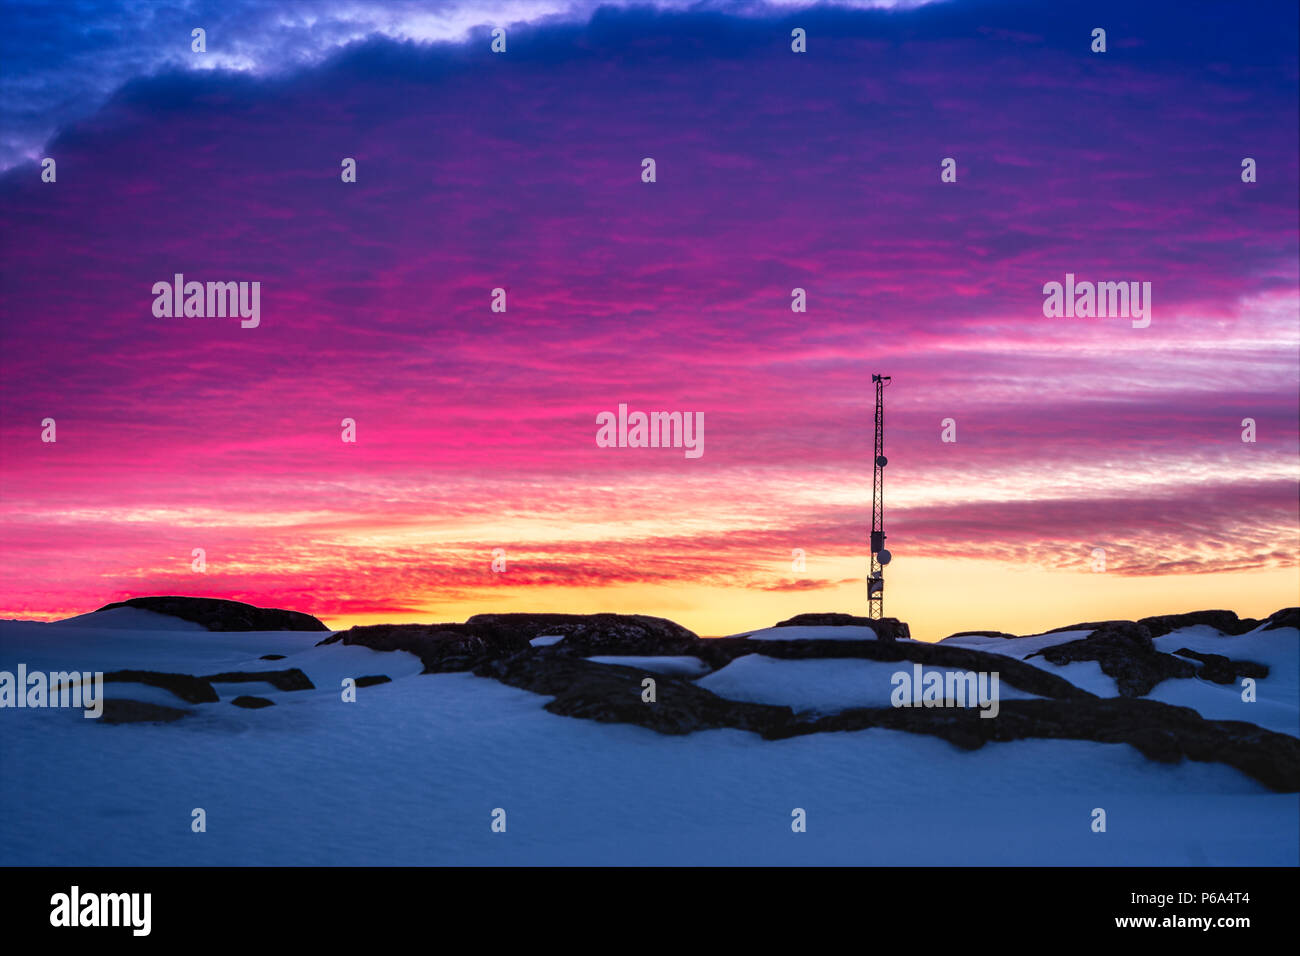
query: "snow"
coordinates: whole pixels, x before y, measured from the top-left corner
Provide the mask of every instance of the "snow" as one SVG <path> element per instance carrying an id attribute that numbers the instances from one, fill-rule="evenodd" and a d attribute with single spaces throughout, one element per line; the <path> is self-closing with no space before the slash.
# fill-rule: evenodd
<path id="1" fill-rule="evenodd" d="M 32 667 L 85 670 L 125 667 L 204 673 L 235 669 L 302 667 L 320 690 L 275 693 L 276 707 L 250 711 L 223 703 L 193 706 L 193 714 L 173 724 L 106 725 L 71 710 L 0 710 L 0 859 L 11 865 L 322 865 L 807 864 L 1294 865 L 1299 838 L 1296 794 L 1276 794 L 1231 767 L 1205 763 L 1155 764 L 1127 745 L 1057 740 L 1016 740 L 966 752 L 934 737 L 877 729 L 767 741 L 736 729 L 667 736 L 640 727 L 561 717 L 542 709 L 548 698 L 466 673 L 423 675 L 412 655 L 336 645 L 314 647 L 324 634 L 293 632 L 251 634 L 135 631 L 24 623 L 0 623 L 0 669 L 22 660 Z M 335 678 L 386 673 L 394 682 L 360 690 L 354 703 L 343 703 Z M 1108 811 L 1110 833 L 1090 831 L 1093 807 Z M 191 810 L 206 809 L 208 832 L 190 832 Z M 807 810 L 808 833 L 791 832 L 791 810 Z M 507 833 L 491 832 L 491 812 L 507 810 Z M 852 681 L 828 686 L 823 706 Z M 796 676 L 786 685 L 803 693 L 812 686 Z M 257 661 L 264 653 L 285 653 L 284 661 Z"/>
<path id="2" fill-rule="evenodd" d="M 121 607 L 79 615 L 52 623 L 62 627 L 83 627 L 95 629 L 123 629 L 137 631 L 196 631 L 208 633 L 207 629 L 200 624 L 173 616 L 133 607 Z"/>
<path id="3" fill-rule="evenodd" d="M 1159 651 L 1172 654 L 1183 648 L 1263 664 L 1270 668 L 1269 677 L 1256 680 L 1256 702 L 1243 702 L 1241 684 L 1221 685 L 1198 678 L 1164 680 L 1145 697 L 1173 705 L 1189 707 L 1208 719 L 1244 720 L 1273 731 L 1300 736 L 1300 631 L 1292 627 L 1264 631 L 1258 628 L 1244 635 L 1229 636 L 1208 625 L 1193 625 L 1153 639 L 1153 645 Z M 1115 680 L 1104 673 L 1097 661 L 1081 661 L 1058 666 L 1030 655 L 1050 646 L 1086 637 L 1091 631 L 1081 630 L 1009 639 L 969 636 L 944 640 L 941 645 L 964 647 L 1014 657 L 1068 680 L 1076 686 L 1102 697 L 1120 696 Z"/>
<path id="4" fill-rule="evenodd" d="M 172 632 L 147 629 L 138 631 L 115 628 L 99 629 L 58 623 L 16 622 L 0 624 L 0 667 L 22 659 L 31 668 L 53 669 L 108 670 L 132 668 L 195 674 L 241 669 L 280 669 L 294 665 L 281 661 L 258 661 L 261 654 L 291 654 L 310 649 L 331 632 L 274 631 L 270 632 L 211 632 L 201 629 L 197 634 L 186 627 Z"/>
<path id="5" fill-rule="evenodd" d="M 297 667 L 305 673 L 317 689 L 337 697 L 343 678 L 382 674 L 394 679 L 420 673 L 424 667 L 418 657 L 405 651 L 381 652 L 357 645 L 314 646 L 330 634 L 326 632 L 275 631 L 271 632 L 203 632 L 200 638 L 188 630 L 164 632 L 150 628 L 132 633 L 119 628 L 91 629 L 80 625 L 66 626 L 62 623 L 4 622 L 0 624 L 0 670 L 13 671 L 21 661 L 31 671 L 107 671 L 138 669 L 199 676 L 236 671 L 278 671 Z M 272 699 L 314 693 L 310 691 L 282 691 L 263 681 L 219 682 L 212 684 L 222 701 L 241 695 L 265 696 Z M 132 695 L 128 698 L 185 707 L 167 690 L 157 689 L 164 697 Z M 117 682 L 105 683 L 106 697 L 125 698 Z M 283 660 L 261 660 L 263 654 L 284 654 Z"/>
<path id="6" fill-rule="evenodd" d="M 890 697 L 894 687 L 892 676 L 901 671 L 913 676 L 912 662 L 885 662 L 855 659 L 782 660 L 751 654 L 736 659 L 696 683 L 722 697 L 759 703 L 788 706 L 797 711 L 833 712 L 852 707 L 891 707 Z M 1016 689 L 1000 678 L 998 688 L 1000 699 L 1029 698 L 1037 696 Z M 925 665 L 923 672 L 947 673 L 950 669 Z"/>
<path id="7" fill-rule="evenodd" d="M 418 656 L 405 651 L 382 652 L 358 645 L 344 645 L 340 643 L 321 647 L 312 647 L 291 655 L 280 661 L 258 661 L 236 669 L 247 670 L 277 670 L 295 668 L 301 669 L 318 689 L 327 689 L 335 696 L 340 693 L 342 679 L 382 674 L 394 680 L 420 674 L 424 665 Z M 295 696 L 302 695 L 304 691 L 281 692 L 271 688 L 273 692 Z M 219 690 L 240 685 L 216 685 Z"/>
<path id="8" fill-rule="evenodd" d="M 1059 665 L 1050 663 L 1042 656 L 1030 657 L 1048 648 L 1084 638 L 1093 633 L 1092 629 L 1079 629 L 1012 638 L 1004 638 L 980 635 L 967 635 L 946 639 L 940 642 L 940 646 L 953 646 L 1011 657 L 1025 662 L 1043 671 L 1065 679 L 1079 688 L 1102 697 L 1118 697 L 1119 693 L 1116 682 L 1102 671 L 1100 664 L 1095 661 L 1080 661 Z"/>
<path id="9" fill-rule="evenodd" d="M 948 638 L 938 643 L 942 646 L 952 646 L 999 654 L 1016 658 L 1023 661 L 1031 655 L 1050 647 L 1087 637 L 1093 631 L 1085 629 L 1012 638 L 1006 638 L 978 635 L 970 635 Z M 1035 659 L 1036 666 L 1041 659 Z"/>
<path id="10" fill-rule="evenodd" d="M 584 659 L 598 663 L 631 667 L 655 673 L 675 676 L 692 677 L 709 672 L 710 667 L 698 657 L 690 656 L 603 656 L 589 657 Z"/>
<path id="11" fill-rule="evenodd" d="M 540 647 L 551 646 L 558 643 L 564 639 L 564 635 L 544 635 L 533 638 L 529 641 L 531 647 Z"/>
<path id="12" fill-rule="evenodd" d="M 1300 737 L 1300 631 L 1294 628 L 1281 628 L 1265 631 L 1257 629 L 1244 635 L 1228 636 L 1203 624 L 1178 630 L 1154 639 L 1155 648 L 1166 653 L 1174 653 L 1184 648 L 1201 653 L 1219 654 L 1240 661 L 1250 661 L 1268 666 L 1269 677 L 1255 679 L 1256 702 L 1242 701 L 1243 690 L 1240 679 L 1234 685 L 1222 685 L 1199 679 L 1161 682 L 1147 697 L 1172 704 L 1190 707 L 1207 718 L 1247 721 L 1278 732 Z"/>
<path id="13" fill-rule="evenodd" d="M 1059 665 L 1050 663 L 1039 657 L 1026 662 L 1044 671 L 1063 678 L 1077 687 L 1100 697 L 1118 697 L 1120 694 L 1116 680 L 1103 672 L 1100 662 L 1095 661 L 1077 661 Z"/>
<path id="14" fill-rule="evenodd" d="M 103 683 L 103 697 L 109 700 L 129 700 L 161 705 L 174 708 L 186 708 L 194 706 L 169 690 L 165 688 L 134 682 L 114 682 Z"/>

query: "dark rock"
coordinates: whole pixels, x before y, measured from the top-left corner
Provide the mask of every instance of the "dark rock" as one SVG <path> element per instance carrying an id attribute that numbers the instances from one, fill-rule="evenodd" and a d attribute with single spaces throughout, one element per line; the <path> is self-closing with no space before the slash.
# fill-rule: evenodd
<path id="1" fill-rule="evenodd" d="M 221 683 L 266 682 L 283 691 L 311 690 L 315 687 L 304 672 L 296 668 L 284 669 L 286 670 L 269 671 L 225 672 L 207 676 L 203 679 L 213 683 Z"/>
<path id="2" fill-rule="evenodd" d="M 1118 620 L 1082 623 L 1055 628 L 1042 633 L 1057 633 L 1076 630 L 1096 630 L 1121 624 L 1135 623 L 1146 627 L 1152 638 L 1161 637 L 1177 629 L 1198 625 L 1208 625 L 1228 635 L 1239 635 L 1259 627 L 1260 621 L 1248 618 L 1238 618 L 1235 612 L 1227 610 L 1204 610 L 1177 614 L 1151 616 L 1132 622 Z M 1275 626 L 1300 626 L 1300 607 L 1277 612 L 1270 620 L 1290 610 L 1293 624 Z"/>
<path id="3" fill-rule="evenodd" d="M 108 724 L 172 722 L 186 716 L 191 711 L 157 704 L 132 700 L 114 699 L 104 699 L 102 715 L 97 719 Z"/>
<path id="4" fill-rule="evenodd" d="M 883 618 L 878 620 L 844 613 L 820 612 L 800 614 L 784 621 L 778 622 L 774 627 L 801 626 L 851 626 L 868 627 L 876 631 L 877 638 L 883 640 L 893 640 L 897 638 L 910 638 L 910 630 L 907 624 L 895 618 Z"/>
<path id="5" fill-rule="evenodd" d="M 285 655 L 279 654 L 266 654 L 268 655 L 263 655 L 258 659 L 265 660 L 280 660 L 285 659 Z"/>
<path id="6" fill-rule="evenodd" d="M 810 612 L 799 614 L 793 617 L 777 623 L 774 627 L 803 626 L 853 626 L 875 628 L 877 622 L 870 618 L 837 612 Z"/>
<path id="7" fill-rule="evenodd" d="M 551 713 L 605 722 L 637 724 L 665 734 L 687 734 L 697 730 L 731 727 L 768 735 L 785 726 L 794 717 L 791 708 L 726 700 L 686 680 L 655 674 L 657 700 L 650 704 L 642 700 L 644 674 L 640 669 L 615 665 L 605 665 L 573 658 L 522 654 L 505 659 L 486 662 L 474 671 L 478 676 L 491 677 L 507 684 L 556 698 L 544 706 Z"/>
<path id="8" fill-rule="evenodd" d="M 1078 661 L 1097 661 L 1104 673 L 1115 679 L 1120 695 L 1127 697 L 1139 697 L 1148 693 L 1163 680 L 1171 678 L 1191 678 L 1197 670 L 1191 662 L 1155 649 L 1149 632 L 1145 626 L 1132 622 L 1118 622 L 1100 626 L 1087 637 L 1050 647 L 1030 655 L 1026 660 L 1041 656 L 1052 664 L 1060 665 Z"/>
<path id="9" fill-rule="evenodd" d="M 1177 763 L 1183 758 L 1183 751 L 1176 733 L 1168 728 L 1141 726 L 1129 729 L 1126 742 L 1138 749 L 1146 758 L 1159 762 L 1172 764 Z"/>
<path id="10" fill-rule="evenodd" d="M 1055 628 L 1041 633 L 1050 634 L 1079 630 L 1094 631 L 1119 625 L 1136 623 L 1146 628 L 1152 638 L 1161 637 L 1177 629 L 1198 625 L 1208 625 L 1228 635 L 1237 635 L 1248 632 L 1259 626 L 1260 622 L 1249 618 L 1239 619 L 1235 612 L 1224 610 L 1206 610 L 1185 613 L 1147 617 L 1135 622 L 1117 620 L 1079 623 Z M 956 633 L 948 637 L 977 636 L 995 636 L 1005 638 L 1014 638 L 1018 636 L 1003 632 L 970 630 Z M 1296 622 L 1288 626 L 1300 626 L 1300 607 L 1291 615 Z"/>
<path id="11" fill-rule="evenodd" d="M 186 702 L 197 703 L 216 702 L 219 698 L 215 690 L 206 679 L 183 674 L 137 670 L 121 670 L 104 673 L 104 683 L 118 682 L 131 683 L 139 683 L 168 690 Z"/>
<path id="12" fill-rule="evenodd" d="M 670 735 L 724 727 L 751 731 L 767 739 L 781 739 L 813 733 L 847 731 L 878 727 L 937 736 L 965 749 L 976 749 L 988 742 L 1036 738 L 1074 739 L 1129 744 L 1154 761 L 1175 762 L 1185 758 L 1229 764 L 1278 791 L 1300 792 L 1300 740 L 1243 722 L 1207 720 L 1191 709 L 1138 698 L 1099 698 L 1084 693 L 1056 699 L 1002 700 L 997 718 L 983 718 L 975 708 L 855 708 L 824 716 L 796 715 L 790 708 L 723 699 L 689 681 L 657 675 L 655 703 L 643 702 L 640 669 L 549 655 L 523 653 L 481 664 L 474 673 L 554 698 L 544 707 L 554 714 L 607 722 L 631 723 Z M 900 646 L 870 642 L 848 642 L 890 649 Z"/>
<path id="13" fill-rule="evenodd" d="M 382 651 L 405 650 L 421 658 L 426 673 L 472 670 L 483 663 L 527 651 L 577 657 L 608 653 L 659 655 L 695 654 L 704 642 L 687 629 L 664 619 L 638 615 L 601 614 L 585 615 L 561 614 L 478 614 L 462 624 L 363 625 L 338 633 L 319 643 L 355 644 Z M 534 637 L 557 633 L 565 638 L 560 644 L 534 650 L 529 643 Z"/>
<path id="14" fill-rule="evenodd" d="M 720 638 L 702 641 L 697 655 L 715 670 L 745 653 L 783 659 L 827 659 L 848 658 L 895 662 L 908 666 L 918 662 L 925 667 L 952 670 L 998 673 L 1000 680 L 1027 692 L 1046 697 L 1069 698 L 1094 696 L 1061 677 L 1014 658 L 981 650 L 917 642 L 901 643 L 872 640 L 853 641 L 817 639 L 783 641 L 736 638 Z"/>
<path id="15" fill-rule="evenodd" d="M 526 648 L 534 637 L 548 635 L 562 635 L 564 652 L 581 657 L 611 652 L 647 655 L 671 655 L 690 654 L 700 641 L 696 634 L 670 620 L 645 615 L 604 613 L 592 614 L 520 614 L 476 614 L 465 623 L 467 627 L 500 647 Z"/>
<path id="16" fill-rule="evenodd" d="M 340 642 L 346 645 L 358 645 L 381 651 L 403 650 L 414 654 L 423 662 L 423 673 L 434 673 L 470 670 L 482 662 L 527 648 L 527 641 L 517 642 L 504 641 L 504 645 L 489 641 L 464 624 L 410 624 L 357 626 L 326 639 L 321 644 Z"/>
<path id="17" fill-rule="evenodd" d="M 426 673 L 472 670 L 483 663 L 527 651 L 553 656 L 581 658 L 600 655 L 697 656 L 708 661 L 725 661 L 741 653 L 759 652 L 764 644 L 784 642 L 757 642 L 743 650 L 734 649 L 719 659 L 719 641 L 741 641 L 745 638 L 703 639 L 673 621 L 645 615 L 599 614 L 519 614 L 479 614 L 462 623 L 358 626 L 330 636 L 318 644 L 356 644 L 383 651 L 405 650 L 421 658 Z M 908 637 L 907 626 L 891 618 L 878 621 L 844 615 L 801 615 L 777 626 L 863 624 L 891 637 Z M 558 635 L 564 640 L 546 647 L 532 648 L 529 641 L 544 635 Z M 857 642 L 816 641 L 799 643 L 836 646 Z M 810 656 L 841 656 L 831 648 Z"/>
<path id="18" fill-rule="evenodd" d="M 199 624 L 211 631 L 225 632 L 236 631 L 328 631 L 327 627 L 313 616 L 300 612 L 280 609 L 262 608 L 239 602 L 221 599 L 177 596 L 138 597 L 98 608 L 98 612 L 121 607 L 133 607 L 168 615 Z"/>
<path id="19" fill-rule="evenodd" d="M 1236 683 L 1239 677 L 1263 678 L 1268 676 L 1269 668 L 1264 665 L 1248 661 L 1236 661 L 1222 655 L 1196 652 L 1186 648 L 1180 648 L 1176 654 L 1203 662 L 1203 666 L 1197 672 L 1199 677 L 1217 683 L 1227 685 Z"/>
<path id="20" fill-rule="evenodd" d="M 391 678 L 385 675 L 371 675 L 355 678 L 355 686 L 359 688 L 377 685 L 391 682 Z"/>
<path id="21" fill-rule="evenodd" d="M 241 695 L 231 700 L 232 704 L 239 707 L 251 709 L 259 709 L 267 707 L 274 706 L 274 702 L 265 698 L 253 696 Z"/>
<path id="22" fill-rule="evenodd" d="M 1150 759 L 1171 763 L 1183 758 L 1230 765 L 1280 792 L 1300 792 L 1300 740 L 1240 721 L 1206 720 L 1193 710 L 1144 699 L 1094 697 L 1086 700 L 1002 700 L 997 718 L 981 718 L 975 710 L 955 708 L 888 708 L 845 711 L 791 727 L 795 734 L 880 727 L 938 735 L 968 749 L 986 742 L 1034 738 L 1076 739 L 1131 744 Z"/>
<path id="23" fill-rule="evenodd" d="M 1059 633 L 1078 630 L 1087 631 L 1094 631 L 1100 628 L 1120 624 L 1133 623 L 1128 621 L 1112 620 L 1111 621 L 1091 622 L 1085 622 L 1054 628 L 1040 633 L 1046 634 Z"/>
<path id="24" fill-rule="evenodd" d="M 1154 616 L 1141 619 L 1136 623 L 1145 626 L 1153 639 L 1182 628 L 1200 625 L 1207 625 L 1227 635 L 1238 635 L 1254 629 L 1260 623 L 1252 619 L 1239 619 L 1234 611 L 1223 610 L 1206 610 L 1179 614 Z"/>
<path id="25" fill-rule="evenodd" d="M 545 673 L 549 662 L 570 661 L 596 655 L 696 656 L 715 669 L 746 653 L 789 659 L 828 658 L 860 658 L 904 662 L 916 661 L 929 666 L 996 672 L 1012 686 L 1047 697 L 1091 696 L 1059 676 L 1008 657 L 965 648 L 871 640 L 850 641 L 830 640 L 753 641 L 743 637 L 704 639 L 664 619 L 634 615 L 509 614 L 475 616 L 464 624 L 362 626 L 334 635 L 320 643 L 358 644 L 382 651 L 405 650 L 421 658 L 424 673 L 476 670 L 485 664 L 521 655 L 538 662 L 529 666 L 538 674 Z M 561 634 L 565 640 L 555 645 L 533 649 L 528 641 L 545 634 Z M 585 673 L 606 666 L 584 661 Z"/>
<path id="26" fill-rule="evenodd" d="M 1300 607 L 1288 607 L 1275 612 L 1267 618 L 1267 624 L 1261 629 L 1265 631 L 1283 628 L 1300 628 Z"/>

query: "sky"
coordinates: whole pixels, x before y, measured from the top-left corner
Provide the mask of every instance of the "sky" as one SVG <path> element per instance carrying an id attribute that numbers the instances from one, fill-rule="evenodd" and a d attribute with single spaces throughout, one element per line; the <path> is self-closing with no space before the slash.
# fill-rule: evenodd
<path id="1" fill-rule="evenodd" d="M 243 2 L 119 3 L 0 7 L 0 618 L 56 619 L 150 593 L 208 595 L 306 611 L 332 625 L 457 619 L 498 611 L 624 612 L 667 616 L 706 636 L 744 631 L 806 611 L 865 613 L 875 372 L 886 374 L 886 610 L 927 641 L 976 627 L 1023 633 L 1074 622 L 1223 607 L 1254 617 L 1298 602 L 1300 535 L 1300 77 L 1296 4 L 1204 5 L 951 0 L 922 4 L 708 4 Z M 1071 273 L 1080 280 L 1150 282 L 1152 320 L 1045 315 L 1043 286 Z M 619 408 L 703 414 L 704 449 L 598 447 L 597 415 Z M 260 282 L 260 319 L 155 315 L 154 283 L 185 280 Z M 506 52 L 491 52 L 492 28 L 506 29 Z M 206 53 L 191 51 L 193 27 L 206 29 Z M 791 51 L 792 29 L 806 30 L 807 53 Z M 1106 29 L 1107 51 L 1090 51 L 1095 27 Z M 956 182 L 940 181 L 943 159 L 956 160 Z M 805 289 L 807 312 L 791 311 L 793 289 Z M 1254 159 L 1257 182 L 1242 182 L 1242 159 Z"/>

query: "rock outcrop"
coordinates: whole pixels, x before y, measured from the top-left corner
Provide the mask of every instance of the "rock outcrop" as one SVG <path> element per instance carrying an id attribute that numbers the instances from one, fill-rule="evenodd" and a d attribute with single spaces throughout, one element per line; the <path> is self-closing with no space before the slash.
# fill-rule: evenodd
<path id="1" fill-rule="evenodd" d="M 105 699 L 103 703 L 103 710 L 98 722 L 110 724 L 141 723 L 163 723 L 176 721 L 186 716 L 191 711 L 152 703 L 121 699 Z"/>
<path id="2" fill-rule="evenodd" d="M 1189 661 L 1157 651 L 1145 626 L 1131 622 L 1111 622 L 1097 627 L 1088 637 L 1056 645 L 1030 655 L 1027 660 L 1039 655 L 1052 664 L 1061 665 L 1079 661 L 1097 661 L 1103 672 L 1114 679 L 1120 694 L 1126 697 L 1143 696 L 1163 680 L 1169 678 L 1190 678 L 1195 674 L 1196 666 Z"/>
<path id="3" fill-rule="evenodd" d="M 938 736 L 966 749 L 976 749 L 987 742 L 1034 738 L 1074 739 L 1129 744 L 1151 759 L 1171 763 L 1185 759 L 1228 764 L 1280 792 L 1300 792 L 1300 739 L 1243 722 L 1205 719 L 1193 710 L 1144 699 L 1120 698 L 1094 698 L 1086 700 L 1003 700 L 997 719 L 981 719 L 977 711 L 958 708 L 913 709 L 895 708 L 848 710 L 793 727 L 795 734 L 883 727 Z"/>
<path id="4" fill-rule="evenodd" d="M 259 709 L 267 707 L 274 706 L 274 702 L 265 698 L 254 696 L 240 695 L 231 700 L 232 705 L 248 709 Z"/>
<path id="5" fill-rule="evenodd" d="M 1206 610 L 1179 614 L 1154 616 L 1141 619 L 1137 623 L 1147 628 L 1151 638 L 1160 637 L 1175 630 L 1192 626 L 1207 625 L 1227 635 L 1235 636 L 1255 629 L 1261 623 L 1253 619 L 1239 619 L 1235 612 L 1224 610 Z"/>
<path id="6" fill-rule="evenodd" d="M 907 624 L 895 618 L 882 618 L 878 620 L 844 613 L 815 612 L 800 614 L 784 621 L 778 622 L 774 627 L 813 626 L 849 626 L 868 627 L 876 631 L 877 637 L 883 640 L 893 640 L 897 638 L 910 638 L 910 630 Z"/>
<path id="7" fill-rule="evenodd" d="M 1266 619 L 1267 623 L 1261 630 L 1267 631 L 1282 628 L 1300 628 L 1300 607 L 1288 607 L 1275 612 Z"/>
<path id="8" fill-rule="evenodd" d="M 511 657 L 482 663 L 473 673 L 553 698 L 544 707 L 554 714 L 613 723 L 632 723 L 661 733 L 677 735 L 726 727 L 754 732 L 765 739 L 781 739 L 815 733 L 859 730 L 876 727 L 940 737 L 964 749 L 976 749 L 988 742 L 1036 738 L 1054 738 L 1130 744 L 1149 758 L 1169 763 L 1185 759 L 1229 764 L 1278 791 L 1300 791 L 1300 740 L 1243 722 L 1207 720 L 1192 710 L 1145 699 L 1121 698 L 1102 699 L 1082 692 L 1053 699 L 1002 699 L 997 719 L 981 718 L 976 708 L 854 708 L 823 716 L 798 715 L 791 708 L 724 699 L 688 680 L 657 675 L 655 702 L 645 702 L 640 668 L 601 664 L 550 654 L 523 652 Z"/>
<path id="9" fill-rule="evenodd" d="M 182 700 L 191 703 L 216 702 L 219 698 L 215 690 L 206 679 L 183 674 L 141 670 L 120 670 L 105 673 L 103 677 L 104 683 L 138 683 L 168 690 Z"/>
<path id="10" fill-rule="evenodd" d="M 686 734 L 699 730 L 729 727 L 752 731 L 768 738 L 779 733 L 795 716 L 790 708 L 723 699 L 688 680 L 655 674 L 657 702 L 648 704 L 642 700 L 644 673 L 637 668 L 602 664 L 560 656 L 525 653 L 506 659 L 487 662 L 476 669 L 474 674 L 555 698 L 544 706 L 551 713 L 606 722 L 638 724 L 664 734 Z"/>
<path id="11" fill-rule="evenodd" d="M 339 643 L 365 646 L 379 651 L 405 650 L 421 658 L 426 673 L 472 670 L 484 662 L 529 650 L 532 638 L 547 635 L 563 635 L 564 641 L 548 650 L 557 655 L 582 657 L 610 653 L 653 655 L 681 655 L 694 653 L 703 642 L 691 631 L 663 618 L 608 613 L 587 615 L 567 614 L 488 614 L 474 616 L 462 624 L 398 625 L 359 626 L 333 635 L 319 644 Z"/>
<path id="12" fill-rule="evenodd" d="M 262 608 L 240 602 L 211 598 L 175 596 L 158 596 L 134 598 L 105 605 L 95 612 L 124 607 L 137 608 L 175 617 L 201 625 L 210 631 L 224 632 L 237 631 L 328 631 L 327 627 L 315 617 L 301 612 L 271 608 Z"/>
<path id="13" fill-rule="evenodd" d="M 532 638 L 547 635 L 562 635 L 567 653 L 587 656 L 613 652 L 622 654 L 665 655 L 689 654 L 701 639 L 688 629 L 667 619 L 643 615 L 606 613 L 588 614 L 519 614 L 475 614 L 465 625 L 500 646 L 527 646 Z"/>
<path id="14" fill-rule="evenodd" d="M 1235 661 L 1223 655 L 1197 652 L 1186 648 L 1180 648 L 1175 654 L 1202 662 L 1202 666 L 1197 670 L 1197 677 L 1224 685 L 1235 684 L 1240 677 L 1263 678 L 1268 676 L 1269 668 L 1265 665 L 1249 661 Z"/>
<path id="15" fill-rule="evenodd" d="M 1208 659 L 1192 653 L 1182 656 L 1161 652 L 1155 648 L 1150 631 L 1141 622 L 1116 622 L 1100 626 L 1087 637 L 1046 648 L 1029 656 L 1026 661 L 1040 655 L 1051 664 L 1061 665 L 1078 661 L 1097 661 L 1103 672 L 1114 679 L 1120 694 L 1125 697 L 1142 697 L 1162 681 L 1174 678 L 1189 678 L 1210 666 L 1206 679 L 1221 683 L 1232 682 L 1217 679 L 1226 673 L 1239 673 L 1248 676 L 1267 676 L 1267 667 L 1249 662 L 1233 662 L 1219 655 L 1208 655 L 1219 660 L 1214 663 L 1204 663 L 1200 669 L 1187 656 L 1204 662 Z M 1169 630 L 1189 625 L 1177 624 Z"/>
<path id="16" fill-rule="evenodd" d="M 335 643 L 364 646 L 379 651 L 407 651 L 422 660 L 424 673 L 435 673 L 471 670 L 484 661 L 526 649 L 529 642 L 508 637 L 488 638 L 465 624 L 400 625 L 376 625 L 358 626 L 335 634 L 318 643 L 318 647 Z"/>

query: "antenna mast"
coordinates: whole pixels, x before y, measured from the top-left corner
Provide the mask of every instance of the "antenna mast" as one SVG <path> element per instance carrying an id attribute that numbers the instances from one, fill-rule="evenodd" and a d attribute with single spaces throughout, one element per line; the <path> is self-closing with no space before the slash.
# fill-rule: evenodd
<path id="1" fill-rule="evenodd" d="M 878 621 L 883 615 L 883 566 L 889 564 L 892 556 L 884 546 L 885 535 L 883 528 L 883 477 L 887 459 L 883 452 L 884 425 L 883 420 L 883 387 L 891 381 L 891 377 L 873 373 L 872 381 L 875 385 L 875 414 L 873 482 L 872 523 L 870 546 L 871 558 L 868 582 L 869 618 Z"/>

